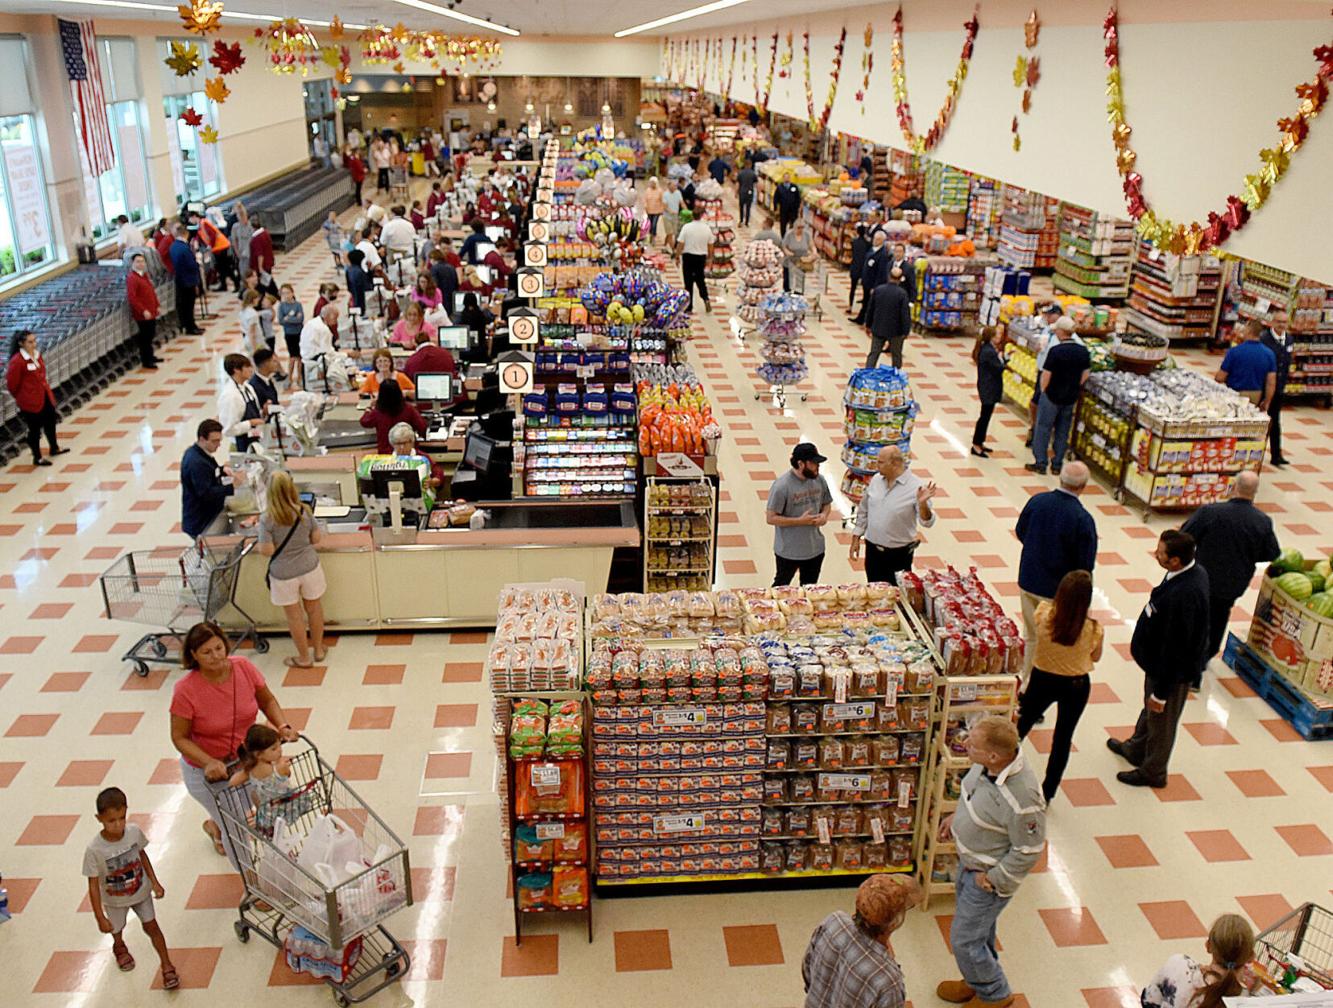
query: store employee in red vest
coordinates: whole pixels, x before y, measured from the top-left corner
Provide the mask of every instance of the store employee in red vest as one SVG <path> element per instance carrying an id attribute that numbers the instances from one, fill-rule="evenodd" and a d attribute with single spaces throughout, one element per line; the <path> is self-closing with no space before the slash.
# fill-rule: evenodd
<path id="1" fill-rule="evenodd" d="M 131 312 L 136 325 L 136 339 L 142 367 L 155 371 L 160 361 L 155 357 L 154 343 L 160 306 L 154 285 L 148 275 L 146 257 L 141 253 L 136 253 L 131 259 L 131 269 L 127 279 L 127 296 Z"/>

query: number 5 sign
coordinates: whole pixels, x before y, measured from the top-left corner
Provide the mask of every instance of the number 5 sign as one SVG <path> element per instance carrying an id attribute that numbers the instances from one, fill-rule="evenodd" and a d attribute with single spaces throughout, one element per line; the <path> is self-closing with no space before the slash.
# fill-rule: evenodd
<path id="1" fill-rule="evenodd" d="M 16 238 L 19 251 L 24 254 L 41 249 L 50 244 L 50 234 L 43 195 L 40 168 L 35 148 L 20 142 L 10 141 L 4 144 L 4 156 L 15 217 Z"/>

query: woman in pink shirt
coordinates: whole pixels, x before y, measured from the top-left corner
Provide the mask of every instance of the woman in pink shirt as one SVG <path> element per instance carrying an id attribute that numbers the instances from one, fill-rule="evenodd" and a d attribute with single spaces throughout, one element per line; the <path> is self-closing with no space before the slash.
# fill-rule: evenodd
<path id="1" fill-rule="evenodd" d="M 213 622 L 199 622 L 188 631 L 181 646 L 182 664 L 189 673 L 176 684 L 170 708 L 171 741 L 181 755 L 181 772 L 187 791 L 209 814 L 202 827 L 211 838 L 218 854 L 228 856 L 234 868 L 241 870 L 237 857 L 224 843 L 218 804 L 209 784 L 227 780 L 227 762 L 235 757 L 238 746 L 260 711 L 286 742 L 298 737 L 256 666 L 247 658 L 230 654 L 226 634 Z"/>
<path id="2" fill-rule="evenodd" d="M 404 347 L 415 348 L 418 334 L 422 332 L 433 333 L 432 329 L 424 323 L 424 311 L 419 301 L 415 300 L 409 300 L 404 309 L 402 319 L 395 324 L 390 342 Z"/>
<path id="3" fill-rule="evenodd" d="M 442 296 L 429 272 L 424 270 L 418 275 L 412 295 L 412 299 L 421 305 L 423 309 L 427 311 L 441 306 Z"/>

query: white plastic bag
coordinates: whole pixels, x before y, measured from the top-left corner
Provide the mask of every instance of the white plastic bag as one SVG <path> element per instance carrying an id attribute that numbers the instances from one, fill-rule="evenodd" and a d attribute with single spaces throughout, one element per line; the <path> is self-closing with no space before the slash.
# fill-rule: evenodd
<path id="1" fill-rule="evenodd" d="M 338 816 L 326 815 L 317 819 L 302 845 L 297 863 L 302 869 L 326 881 L 329 874 L 336 871 L 329 866 L 341 866 L 350 861 L 361 861 L 361 844 L 355 833 Z M 328 871 L 321 872 L 320 865 Z"/>

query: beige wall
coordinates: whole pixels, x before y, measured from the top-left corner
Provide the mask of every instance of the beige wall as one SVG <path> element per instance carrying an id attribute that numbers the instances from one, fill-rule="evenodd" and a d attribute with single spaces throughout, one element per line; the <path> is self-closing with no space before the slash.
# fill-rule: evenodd
<path id="1" fill-rule="evenodd" d="M 1186 222 L 1223 207 L 1228 194 L 1240 194 L 1244 176 L 1259 169 L 1258 151 L 1277 140 L 1276 120 L 1296 112 L 1295 84 L 1312 79 L 1316 65 L 1310 50 L 1331 37 L 1327 5 L 1279 0 L 1258 6 L 1229 0 L 1182 0 L 1176 3 L 1123 0 L 1120 4 L 1122 70 L 1127 111 L 1146 195 L 1160 215 Z M 1010 122 L 1019 109 L 1021 92 L 1011 82 L 1015 58 L 1025 51 L 1022 25 L 1033 6 L 1030 0 L 986 0 L 971 66 L 951 126 L 932 157 L 1119 216 L 1126 213 L 1107 119 L 1101 22 L 1108 6 L 1105 0 L 1070 0 L 1038 6 L 1044 23 L 1037 49 L 1042 72 L 1028 116 L 1020 116 L 1022 151 L 1012 151 Z M 1312 122 L 1309 138 L 1263 209 L 1224 247 L 1230 252 L 1333 283 L 1333 244 L 1326 236 L 1333 217 L 1327 172 L 1333 161 L 1333 122 L 1327 112 Z M 824 104 L 838 31 L 848 27 L 842 78 L 829 128 L 902 148 L 891 84 L 892 13 L 897 4 L 854 8 L 810 18 L 813 90 L 817 112 Z M 904 4 L 906 73 L 912 111 L 918 133 L 930 128 L 956 63 L 974 0 L 909 0 Z M 801 46 L 804 21 L 779 24 L 764 21 L 715 29 L 700 35 L 723 36 L 758 33 L 761 68 L 766 69 L 771 32 L 794 30 L 796 50 L 789 79 L 774 78 L 774 110 L 805 118 Z M 873 77 L 864 103 L 856 102 L 866 22 L 875 24 Z M 732 89 L 739 100 L 753 99 L 753 84 L 737 72 Z M 707 87 L 721 88 L 715 75 Z"/>

